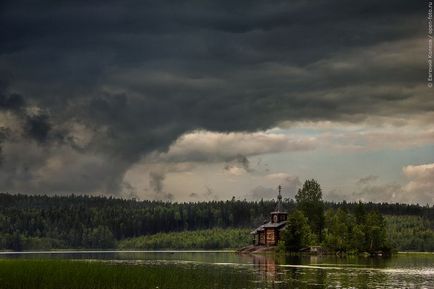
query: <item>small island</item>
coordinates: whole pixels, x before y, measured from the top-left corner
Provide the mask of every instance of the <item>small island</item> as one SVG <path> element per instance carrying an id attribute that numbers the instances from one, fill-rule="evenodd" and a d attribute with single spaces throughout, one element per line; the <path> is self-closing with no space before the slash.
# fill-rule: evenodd
<path id="1" fill-rule="evenodd" d="M 360 201 L 352 212 L 347 210 L 343 207 L 336 209 L 329 208 L 326 212 L 322 196 L 322 191 L 318 182 L 314 179 L 305 181 L 303 187 L 299 189 L 295 197 L 296 203 L 296 209 L 289 214 L 283 208 L 281 191 L 282 187 L 278 187 L 277 205 L 275 211 L 270 213 L 270 219 L 251 232 L 253 245 L 242 248 L 239 252 L 244 253 L 256 253 L 270 251 L 276 251 L 288 253 L 333 254 L 339 255 L 356 254 L 383 256 L 390 255 L 393 250 L 386 235 L 386 226 L 384 218 L 378 211 L 372 210 L 368 212 Z"/>

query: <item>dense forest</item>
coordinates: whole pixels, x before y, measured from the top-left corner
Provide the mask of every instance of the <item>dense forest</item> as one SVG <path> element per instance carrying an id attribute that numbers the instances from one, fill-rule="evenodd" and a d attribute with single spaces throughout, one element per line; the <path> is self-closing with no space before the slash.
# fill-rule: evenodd
<path id="1" fill-rule="evenodd" d="M 216 228 L 212 229 L 179 232 L 159 233 L 153 235 L 145 236 L 122 240 L 118 244 L 118 249 L 160 250 L 165 249 L 183 250 L 206 249 L 236 249 L 244 247 L 251 244 L 250 229 L 227 228 L 227 229 Z"/>
<path id="2" fill-rule="evenodd" d="M 154 201 L 141 201 L 102 197 L 78 196 L 42 196 L 14 195 L 4 193 L 0 195 L 0 249 L 7 250 L 45 249 L 56 248 L 114 248 L 120 240 L 159 233 L 199 230 L 215 228 L 253 228 L 269 218 L 269 212 L 273 211 L 276 205 L 275 201 L 265 200 L 254 202 L 242 200 L 236 200 L 189 203 L 178 203 Z M 434 207 L 426 205 L 391 204 L 366 203 L 362 205 L 366 211 L 376 211 L 388 218 L 392 216 L 388 233 L 394 236 L 394 241 L 402 240 L 398 248 L 408 250 L 432 250 L 426 243 L 434 244 Z M 342 209 L 349 213 L 355 212 L 360 204 L 347 202 L 336 203 L 324 202 L 324 209 Z M 293 200 L 284 200 L 283 207 L 290 212 L 295 210 L 297 203 Z M 406 229 L 401 226 L 415 226 L 411 229 Z"/>
<path id="3" fill-rule="evenodd" d="M 394 249 L 393 245 L 387 235 L 387 225 L 383 215 L 376 210 L 367 210 L 367 206 L 359 201 L 353 211 L 349 211 L 346 207 L 341 207 L 337 209 L 330 208 L 325 211 L 325 206 L 322 196 L 322 191 L 320 186 L 314 179 L 306 180 L 302 187 L 298 191 L 295 197 L 296 201 L 296 209 L 289 214 L 287 222 L 278 245 L 279 249 L 288 252 L 297 252 L 305 250 L 311 246 L 321 246 L 322 250 L 338 255 L 349 254 L 390 255 Z"/>
<path id="4" fill-rule="evenodd" d="M 401 251 L 413 251 L 411 250 L 434 252 L 434 218 L 426 218 L 419 216 L 407 215 L 409 216 L 386 216 L 385 218 L 387 231 L 387 235 L 393 247 Z"/>

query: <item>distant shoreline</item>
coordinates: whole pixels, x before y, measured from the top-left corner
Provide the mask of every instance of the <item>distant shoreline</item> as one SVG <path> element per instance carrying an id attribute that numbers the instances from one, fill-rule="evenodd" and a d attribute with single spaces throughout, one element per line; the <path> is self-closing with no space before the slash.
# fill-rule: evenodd
<path id="1" fill-rule="evenodd" d="M 263 222 L 265 216 L 275 209 L 276 201 L 249 202 L 238 200 L 203 202 L 191 204 L 165 203 L 149 201 L 129 201 L 105 198 L 65 197 L 50 197 L 0 194 L 0 251 L 63 251 L 76 250 L 91 251 L 100 249 L 109 251 L 118 250 L 143 250 L 147 251 L 160 250 L 236 250 L 252 243 L 251 230 Z M 386 223 L 387 237 L 393 241 L 391 245 L 398 251 L 434 251 L 434 207 L 424 207 L 416 205 L 382 204 L 367 203 L 363 205 L 367 211 L 377 211 L 383 215 Z M 341 208 L 350 214 L 356 211 L 358 203 L 326 203 L 324 208 L 335 210 Z M 283 200 L 282 205 L 286 211 L 291 212 L 296 209 L 295 201 Z"/>
<path id="2" fill-rule="evenodd" d="M 434 251 L 430 251 L 426 252 L 422 251 L 398 251 L 397 254 L 434 254 Z"/>
<path id="3" fill-rule="evenodd" d="M 0 251 L 0 255 L 14 255 L 47 254 L 78 254 L 82 253 L 89 254 L 96 253 L 94 254 L 103 253 L 236 253 L 238 250 L 91 250 L 64 249 L 60 250 L 54 250 L 32 251 Z M 400 251 L 395 254 L 409 255 L 424 254 L 434 254 L 433 250 L 429 252 L 405 251 Z"/>
<path id="4" fill-rule="evenodd" d="M 0 251 L 0 255 L 6 255 L 23 254 L 21 255 L 30 254 L 76 254 L 85 253 L 89 254 L 96 253 L 236 253 L 236 250 L 88 250 L 67 249 L 63 250 L 54 250 L 32 251 Z"/>

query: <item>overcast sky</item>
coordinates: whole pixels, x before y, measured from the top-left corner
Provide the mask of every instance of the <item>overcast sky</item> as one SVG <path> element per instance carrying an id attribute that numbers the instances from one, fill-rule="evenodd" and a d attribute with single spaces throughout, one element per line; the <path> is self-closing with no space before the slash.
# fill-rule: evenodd
<path id="1" fill-rule="evenodd" d="M 304 180 L 314 178 L 320 182 L 326 199 L 426 203 L 434 204 L 434 93 L 427 85 L 427 9 L 424 1 L 342 1 L 267 1 L 263 0 L 213 1 L 177 0 L 166 1 L 1 1 L 0 9 L 0 191 L 33 194 L 88 194 L 178 201 L 223 200 L 233 197 L 250 199 L 273 198 L 279 184 L 284 186 L 284 197 L 292 197 Z"/>

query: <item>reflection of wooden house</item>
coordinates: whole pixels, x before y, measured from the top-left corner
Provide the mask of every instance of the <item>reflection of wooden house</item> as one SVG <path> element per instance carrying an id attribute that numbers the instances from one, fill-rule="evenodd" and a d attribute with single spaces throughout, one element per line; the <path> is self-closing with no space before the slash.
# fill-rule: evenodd
<path id="1" fill-rule="evenodd" d="M 277 273 L 277 266 L 276 261 L 272 258 L 262 255 L 251 255 L 253 259 L 252 259 L 254 267 L 261 276 L 262 278 L 266 280 L 275 281 Z"/>
<path id="2" fill-rule="evenodd" d="M 279 185 L 279 190 L 277 207 L 275 211 L 270 213 L 270 221 L 265 223 L 257 228 L 253 231 L 251 233 L 254 239 L 254 245 L 276 246 L 280 239 L 281 233 L 284 229 L 287 222 L 287 212 L 282 211 L 282 203 L 281 188 Z"/>

